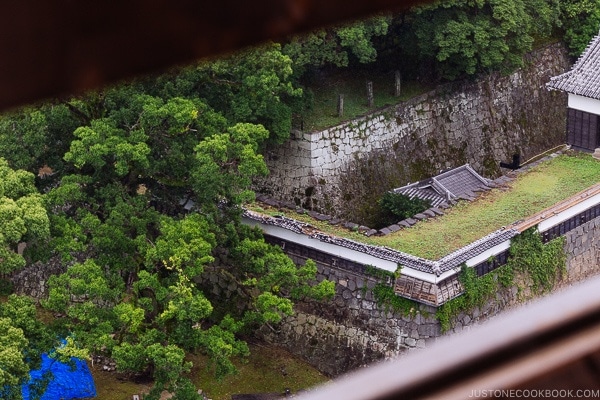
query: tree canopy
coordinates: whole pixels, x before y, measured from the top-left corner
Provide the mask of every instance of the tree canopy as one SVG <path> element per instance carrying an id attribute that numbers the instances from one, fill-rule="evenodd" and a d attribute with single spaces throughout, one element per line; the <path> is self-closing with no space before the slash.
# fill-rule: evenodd
<path id="1" fill-rule="evenodd" d="M 581 54 L 586 47 L 592 37 L 598 34 L 600 30 L 600 2 L 593 0 L 567 0 L 561 2 L 562 19 L 565 32 L 564 38 L 569 48 L 572 55 L 577 56 Z"/>
<path id="2" fill-rule="evenodd" d="M 338 67 L 345 67 L 349 65 L 351 57 L 364 64 L 374 62 L 377 57 L 377 50 L 373 41 L 375 37 L 386 35 L 392 19 L 390 15 L 382 15 L 326 29 L 320 29 L 306 34 L 293 37 L 283 48 L 284 53 L 291 57 L 295 73 L 300 76 L 308 67 L 320 67 L 331 65 Z"/>
<path id="3" fill-rule="evenodd" d="M 0 159 L 0 267 L 4 274 L 22 268 L 26 263 L 57 258 L 68 265 L 66 272 L 48 279 L 49 295 L 41 305 L 59 317 L 51 327 L 38 330 L 69 338 L 69 346 L 61 347 L 60 354 L 102 354 L 113 358 L 122 372 L 152 376 L 156 385 L 148 398 L 156 398 L 166 389 L 183 398 L 199 398 L 185 374 L 191 369 L 185 352 L 208 353 L 214 373 L 219 377 L 235 371 L 231 358 L 247 356 L 249 349 L 238 333 L 264 323 L 274 323 L 292 312 L 293 301 L 306 296 L 323 299 L 333 294 L 332 282 L 313 283 L 317 271 L 313 262 L 298 268 L 277 248 L 265 243 L 260 232 L 242 225 L 240 206 L 255 198 L 250 188 L 252 178 L 268 173 L 261 151 L 268 142 L 281 142 L 289 135 L 291 110 L 285 101 L 302 93 L 291 82 L 291 59 L 281 53 L 280 45 L 272 44 L 154 78 L 146 78 L 87 94 L 13 112 L 0 118 L 0 142 L 5 144 L 6 160 Z M 56 346 L 51 340 L 37 338 L 37 333 L 0 309 L 0 329 L 8 342 L 0 372 L 5 373 L 4 384 L 13 387 L 22 382 L 29 368 L 28 343 L 35 343 L 36 354 Z M 235 304 L 227 305 L 204 290 L 211 273 L 219 275 L 238 288 Z M 27 242 L 25 254 L 17 253 L 17 244 Z"/>
<path id="4" fill-rule="evenodd" d="M 536 37 L 547 36 L 559 22 L 559 8 L 557 2 L 550 0 L 454 0 L 450 1 L 438 1 L 417 7 L 406 17 L 404 33 L 408 40 L 415 41 L 421 59 L 429 57 L 434 59 L 436 68 L 444 78 L 453 79 L 463 74 L 470 75 L 483 71 L 498 70 L 508 71 L 522 65 L 522 57 L 525 52 L 531 50 Z"/>

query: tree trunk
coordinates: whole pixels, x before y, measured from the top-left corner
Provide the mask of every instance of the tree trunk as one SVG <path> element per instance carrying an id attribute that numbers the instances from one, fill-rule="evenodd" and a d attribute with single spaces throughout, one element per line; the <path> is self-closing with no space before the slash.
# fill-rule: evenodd
<path id="1" fill-rule="evenodd" d="M 401 93 L 401 76 L 400 71 L 395 71 L 395 97 L 399 97 Z"/>
<path id="2" fill-rule="evenodd" d="M 373 85 L 372 81 L 367 81 L 367 93 L 368 107 L 371 108 L 373 107 L 374 103 Z"/>
<path id="3" fill-rule="evenodd" d="M 343 117 L 344 100 L 344 96 L 343 94 L 339 94 L 338 99 L 338 104 L 337 109 L 338 113 L 338 117 Z"/>

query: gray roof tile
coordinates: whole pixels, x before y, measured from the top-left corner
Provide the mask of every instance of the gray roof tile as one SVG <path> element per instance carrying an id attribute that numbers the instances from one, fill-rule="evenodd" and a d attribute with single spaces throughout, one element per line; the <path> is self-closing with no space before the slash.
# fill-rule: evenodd
<path id="1" fill-rule="evenodd" d="M 596 35 L 589 44 L 570 71 L 554 77 L 546 84 L 547 88 L 558 90 L 595 99 L 600 99 L 600 35 Z"/>
<path id="2" fill-rule="evenodd" d="M 297 233 L 304 233 L 317 240 L 347 248 L 377 257 L 395 262 L 400 265 L 420 271 L 440 275 L 444 272 L 458 267 L 466 261 L 499 244 L 519 234 L 517 230 L 509 229 L 496 231 L 446 256 L 436 261 L 429 260 L 398 251 L 390 248 L 371 245 L 344 238 L 336 237 L 313 229 L 307 224 L 284 217 L 271 217 L 244 209 L 244 215 L 263 224 L 279 226 Z M 377 230 L 370 230 L 366 235 L 377 234 Z"/>
<path id="3" fill-rule="evenodd" d="M 418 198 L 431 201 L 431 207 L 443 207 L 443 204 L 452 199 L 466 199 L 471 200 L 476 197 L 475 192 L 487 190 L 491 187 L 488 180 L 482 177 L 467 164 L 450 170 L 428 179 L 399 188 L 393 190 L 394 192 L 403 194 L 411 198 Z"/>

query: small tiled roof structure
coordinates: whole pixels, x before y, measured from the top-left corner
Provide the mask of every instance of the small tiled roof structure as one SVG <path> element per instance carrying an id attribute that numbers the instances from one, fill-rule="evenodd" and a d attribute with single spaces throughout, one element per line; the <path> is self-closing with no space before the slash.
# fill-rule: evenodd
<path id="1" fill-rule="evenodd" d="M 547 88 L 564 91 L 573 94 L 600 100 L 600 33 L 593 38 L 577 61 L 573 66 L 571 70 L 567 72 L 552 78 L 547 84 Z"/>
<path id="2" fill-rule="evenodd" d="M 418 182 L 410 184 L 400 188 L 394 189 L 394 192 L 403 194 L 411 198 L 418 198 L 431 201 L 431 207 L 436 207 L 443 203 L 459 199 L 471 199 L 476 197 L 476 192 L 490 189 L 492 182 L 482 177 L 467 164 L 464 165 L 453 169 L 440 174 L 434 177 Z"/>

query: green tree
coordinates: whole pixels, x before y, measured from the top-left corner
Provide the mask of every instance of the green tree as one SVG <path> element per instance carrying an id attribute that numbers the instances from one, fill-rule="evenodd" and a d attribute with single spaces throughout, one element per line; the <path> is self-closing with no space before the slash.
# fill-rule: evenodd
<path id="1" fill-rule="evenodd" d="M 579 56 L 584 50 L 591 39 L 600 32 L 600 3 L 595 0 L 569 0 L 560 2 L 562 14 L 561 18 L 563 26 L 565 32 L 564 39 L 570 50 L 570 54 L 574 56 Z"/>
<path id="2" fill-rule="evenodd" d="M 235 371 L 231 358 L 248 355 L 248 346 L 238 336 L 248 322 L 273 322 L 292 311 L 292 301 L 301 296 L 324 296 L 332 292 L 333 284 L 308 285 L 317 273 L 314 263 L 297 269 L 286 256 L 263 243 L 259 234 L 242 226 L 240 205 L 254 198 L 250 187 L 253 177 L 268 173 L 260 151 L 268 141 L 283 141 L 289 133 L 290 110 L 285 101 L 301 94 L 291 83 L 291 59 L 274 43 L 217 61 L 209 62 L 157 79 L 143 79 L 66 100 L 44 109 L 46 140 L 72 126 L 69 138 L 63 136 L 61 167 L 43 196 L 36 193 L 32 174 L 17 172 L 0 181 L 0 224 L 5 207 L 6 233 L 12 240 L 37 240 L 28 254 L 33 260 L 59 257 L 70 266 L 65 273 L 49 278 L 49 298 L 42 303 L 47 309 L 65 315 L 56 322 L 56 333 L 72 332 L 67 345 L 56 350 L 57 357 L 102 353 L 115 359 L 120 371 L 154 376 L 156 386 L 152 394 L 166 388 L 182 398 L 197 398 L 190 381 L 182 377 L 190 368 L 184 357 L 185 352 L 204 352 L 210 356 L 212 368 L 218 376 Z M 202 290 L 199 282 L 206 282 L 206 267 L 228 259 L 225 269 L 247 288 L 246 308 L 232 313 L 215 313 L 215 306 Z M 268 258 L 268 268 L 244 269 L 244 258 L 228 256 L 240 247 L 256 247 L 253 257 L 257 266 L 261 256 Z M 50 238 L 41 219 L 36 203 L 44 206 L 49 216 Z M 185 211 L 179 202 L 194 201 L 193 209 Z"/>
<path id="3" fill-rule="evenodd" d="M 32 173 L 21 170 L 12 170 L 4 159 L 0 159 L 0 260 L 0 272 L 8 273 L 23 267 L 25 263 L 24 257 L 17 252 L 17 245 L 21 242 L 27 241 L 44 240 L 50 235 L 49 221 L 43 201 L 34 184 L 34 177 Z"/>
<path id="4" fill-rule="evenodd" d="M 40 163 L 43 157 L 48 134 L 48 123 L 44 114 L 41 110 L 30 108 L 26 108 L 18 112 L 14 112 L 0 118 L 0 156 L 10 161 L 11 167 L 19 169 L 24 169 L 33 172 L 36 167 L 41 167 Z"/>
<path id="5" fill-rule="evenodd" d="M 301 35 L 296 36 L 286 43 L 283 50 L 285 54 L 289 55 L 293 61 L 294 73 L 300 77 L 309 67 L 318 68 L 330 65 L 338 67 L 348 67 L 352 55 L 360 64 L 373 63 L 377 57 L 377 51 L 373 41 L 374 37 L 386 35 L 391 21 L 391 16 L 387 15 L 378 16 L 326 29 L 321 29 Z"/>
<path id="6" fill-rule="evenodd" d="M 20 169 L 37 174 L 40 169 L 46 174 L 50 175 L 62 169 L 62 157 L 66 147 L 69 143 L 67 139 L 77 126 L 66 106 L 59 104 L 48 103 L 43 105 L 26 107 L 3 114 L 0 118 L 0 157 L 4 158 L 13 169 Z"/>
<path id="7" fill-rule="evenodd" d="M 158 88 L 152 89 L 155 95 L 164 98 L 177 96 L 200 99 L 226 118 L 230 126 L 239 123 L 250 123 L 262 125 L 268 130 L 270 141 L 280 143 L 288 139 L 291 128 L 291 109 L 288 102 L 302 94 L 301 89 L 295 88 L 292 81 L 292 59 L 282 53 L 280 44 L 269 43 L 262 46 L 236 53 L 224 58 L 201 63 L 194 67 L 178 71 L 176 76 L 166 76 L 158 79 Z"/>
<path id="8" fill-rule="evenodd" d="M 50 349 L 58 346 L 58 340 L 52 333 L 37 317 L 36 306 L 34 300 L 26 296 L 22 296 L 11 294 L 4 303 L 0 304 L 0 318 L 5 318 L 10 320 L 12 326 L 22 330 L 24 335 L 28 342 L 27 347 L 23 349 L 24 358 L 27 362 L 31 369 L 38 369 L 42 353 L 46 352 Z"/>
<path id="9" fill-rule="evenodd" d="M 258 154 L 258 147 L 268 136 L 268 132 L 263 126 L 244 123 L 240 123 L 228 129 L 227 133 L 214 135 L 200 142 L 195 149 L 196 151 L 197 169 L 192 171 L 197 198 L 202 204 L 207 205 L 211 204 L 215 205 L 224 200 L 234 205 L 238 205 L 253 200 L 253 192 L 249 189 L 253 178 L 257 176 L 266 175 L 268 171 L 262 155 Z"/>
<path id="10" fill-rule="evenodd" d="M 22 399 L 21 392 L 21 385 L 27 381 L 29 377 L 29 368 L 24 358 L 24 352 L 28 344 L 22 330 L 13 326 L 12 321 L 8 318 L 0 317 L 0 394 L 3 399 L 12 400 L 18 400 Z"/>
<path id="11" fill-rule="evenodd" d="M 478 72 L 493 70 L 509 71 L 522 65 L 522 54 L 531 49 L 535 37 L 548 35 L 553 27 L 558 24 L 559 11 L 558 4 L 551 0 L 479 0 L 475 1 L 465 0 L 454 0 L 450 1 L 439 1 L 417 7 L 407 16 L 404 32 L 408 40 L 416 40 L 418 49 L 424 57 L 429 57 L 435 59 L 435 67 L 443 78 L 454 79 L 462 75 L 472 75 Z"/>
<path id="12" fill-rule="evenodd" d="M 50 310 L 61 313 L 68 317 L 64 323 L 65 328 L 77 339 L 77 344 L 98 353 L 102 347 L 112 344 L 110 335 L 114 332 L 115 319 L 111 308 L 119 301 L 123 291 L 122 284 L 116 287 L 112 287 L 104 272 L 93 260 L 89 259 L 84 262 L 72 265 L 64 274 L 51 276 L 48 282 L 49 288 L 48 300 L 43 301 L 43 305 Z"/>

